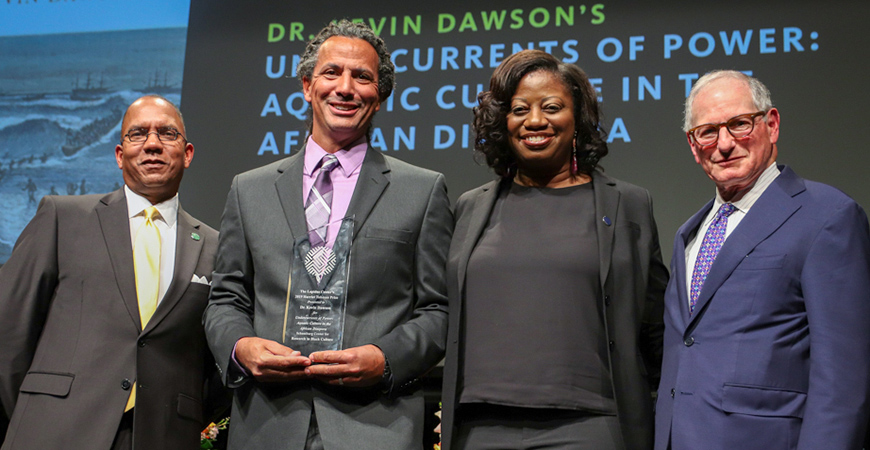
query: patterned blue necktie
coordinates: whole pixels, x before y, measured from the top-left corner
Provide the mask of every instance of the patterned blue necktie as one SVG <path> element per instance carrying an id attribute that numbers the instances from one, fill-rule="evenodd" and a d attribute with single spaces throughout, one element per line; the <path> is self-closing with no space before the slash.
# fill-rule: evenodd
<path id="1" fill-rule="evenodd" d="M 732 204 L 725 203 L 721 206 L 705 234 L 694 266 L 691 283 L 690 298 L 690 314 L 693 312 L 702 287 L 713 263 L 725 239 L 728 218 L 737 208 Z"/>
<path id="2" fill-rule="evenodd" d="M 330 217 L 333 188 L 331 177 L 331 171 L 340 165 L 337 157 L 333 154 L 327 154 L 321 160 L 319 164 L 319 172 L 309 193 L 305 206 L 305 211 L 308 228 L 311 247 L 320 246 L 325 245 L 327 238 L 327 226 Z"/>

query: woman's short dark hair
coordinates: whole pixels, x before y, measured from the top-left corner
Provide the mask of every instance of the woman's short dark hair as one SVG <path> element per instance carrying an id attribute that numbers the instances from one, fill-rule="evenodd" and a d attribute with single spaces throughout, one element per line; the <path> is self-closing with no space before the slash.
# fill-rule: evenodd
<path id="1" fill-rule="evenodd" d="M 564 63 L 548 53 L 538 50 L 523 50 L 506 58 L 495 70 L 490 81 L 490 90 L 481 93 L 478 97 L 479 105 L 474 108 L 474 120 L 473 125 L 476 136 L 474 146 L 475 150 L 484 156 L 487 164 L 498 175 L 503 177 L 511 175 L 511 167 L 515 165 L 516 159 L 509 145 L 507 126 L 507 119 L 512 99 L 522 78 L 529 73 L 541 71 L 551 73 L 561 80 L 571 93 L 574 107 L 578 172 L 589 175 L 608 152 L 606 141 L 606 132 L 599 122 L 600 110 L 597 98 L 598 94 L 583 71 L 575 65 Z"/>

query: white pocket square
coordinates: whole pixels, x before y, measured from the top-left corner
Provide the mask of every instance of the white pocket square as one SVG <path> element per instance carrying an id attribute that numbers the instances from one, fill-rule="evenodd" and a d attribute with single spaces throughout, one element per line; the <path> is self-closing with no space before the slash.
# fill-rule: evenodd
<path id="1" fill-rule="evenodd" d="M 204 276 L 200 277 L 194 274 L 190 282 L 197 283 L 211 286 L 211 281 L 210 281 Z"/>

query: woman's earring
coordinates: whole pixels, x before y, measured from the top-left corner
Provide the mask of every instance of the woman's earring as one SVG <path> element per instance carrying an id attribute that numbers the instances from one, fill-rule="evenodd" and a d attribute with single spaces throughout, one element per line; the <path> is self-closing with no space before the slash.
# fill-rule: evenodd
<path id="1" fill-rule="evenodd" d="M 577 133 L 575 130 L 574 136 L 572 142 L 573 146 L 572 159 L 572 174 L 576 175 L 578 173 L 577 152 L 577 147 L 576 143 L 577 137 Z"/>

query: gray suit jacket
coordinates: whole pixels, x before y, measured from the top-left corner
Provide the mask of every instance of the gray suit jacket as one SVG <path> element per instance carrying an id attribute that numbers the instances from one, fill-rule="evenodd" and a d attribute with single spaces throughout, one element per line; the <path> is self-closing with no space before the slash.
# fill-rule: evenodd
<path id="1" fill-rule="evenodd" d="M 226 380 L 235 390 L 229 448 L 270 448 L 303 449 L 312 409 L 315 411 L 325 449 L 419 449 L 423 436 L 423 393 L 411 383 L 442 359 L 447 325 L 447 303 L 443 269 L 453 227 L 443 175 L 396 160 L 368 148 L 347 214 L 355 219 L 343 348 L 375 343 L 383 351 L 390 364 L 393 376 L 389 397 L 378 388 L 333 388 L 317 382 L 263 383 L 244 378 Z M 288 277 L 291 269 L 294 239 L 307 233 L 302 191 L 304 152 L 235 177 L 225 208 L 211 300 L 204 318 L 209 344 L 226 379 L 234 345 L 241 337 L 256 336 L 281 342 Z"/>
<path id="2" fill-rule="evenodd" d="M 605 329 L 611 352 L 609 366 L 625 448 L 631 450 L 652 448 L 653 420 L 652 393 L 658 384 L 663 332 L 663 297 L 668 278 L 667 270 L 662 261 L 651 201 L 647 190 L 611 178 L 597 170 L 592 175 L 597 222 L 602 310 L 605 314 Z M 459 357 L 462 340 L 462 310 L 466 269 L 471 254 L 486 226 L 500 189 L 497 180 L 461 195 L 456 207 L 456 226 L 450 249 L 447 267 L 448 291 L 450 302 L 450 324 L 444 373 L 442 431 L 444 450 L 450 450 L 455 429 L 455 418 L 460 386 L 461 361 Z"/>
<path id="3" fill-rule="evenodd" d="M 204 380 L 216 368 L 207 349 L 200 318 L 207 301 L 208 285 L 191 282 L 193 275 L 210 276 L 217 244 L 217 232 L 178 209 L 176 261 L 174 279 L 145 330 L 141 330 L 134 276 L 131 240 L 124 189 L 105 195 L 44 197 L 36 214 L 20 236 L 10 259 L 0 270 L 0 376 L 0 397 L 5 418 L 12 415 L 3 449 L 108 449 L 117 431 L 133 379 L 138 383 L 133 446 L 141 449 L 196 448 L 205 419 L 203 402 Z"/>

